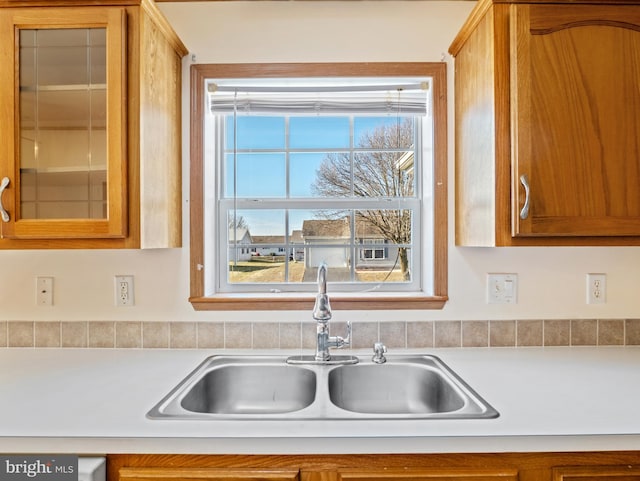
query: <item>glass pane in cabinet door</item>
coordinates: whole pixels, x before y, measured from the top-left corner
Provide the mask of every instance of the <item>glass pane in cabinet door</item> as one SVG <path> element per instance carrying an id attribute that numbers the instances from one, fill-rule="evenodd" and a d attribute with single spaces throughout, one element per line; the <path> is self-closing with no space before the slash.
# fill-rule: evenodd
<path id="1" fill-rule="evenodd" d="M 20 30 L 20 193 L 21 219 L 107 219 L 107 197 L 106 174 L 107 156 L 106 133 L 107 120 L 106 77 L 106 28 L 61 29 Z"/>

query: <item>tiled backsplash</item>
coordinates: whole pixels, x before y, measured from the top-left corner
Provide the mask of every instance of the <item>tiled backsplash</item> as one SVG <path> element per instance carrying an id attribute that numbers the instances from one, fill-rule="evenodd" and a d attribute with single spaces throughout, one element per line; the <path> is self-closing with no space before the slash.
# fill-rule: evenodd
<path id="1" fill-rule="evenodd" d="M 272 349 L 313 349 L 315 345 L 315 323 L 275 322 L 250 323 L 244 322 L 206 322 L 72 321 L 64 322 L 0 321 L 0 347 L 127 348 L 143 348 Z M 358 322 L 353 324 L 353 348 L 367 348 L 380 339 L 390 348 L 471 347 L 558 346 L 609 346 L 640 345 L 640 319 L 586 320 L 457 321 L 373 322 Z M 345 332 L 345 323 L 332 322 L 332 332 L 340 334 Z"/>

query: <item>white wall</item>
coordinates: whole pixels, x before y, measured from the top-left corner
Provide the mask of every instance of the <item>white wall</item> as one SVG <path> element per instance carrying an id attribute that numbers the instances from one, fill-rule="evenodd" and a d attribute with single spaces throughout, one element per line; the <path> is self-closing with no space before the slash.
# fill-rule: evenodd
<path id="1" fill-rule="evenodd" d="M 450 206 L 449 289 L 450 301 L 443 311 L 399 311 L 370 314 L 363 312 L 335 313 L 335 319 L 372 320 L 636 318 L 640 316 L 640 248 L 460 248 L 453 246 L 453 63 L 446 50 L 473 6 L 473 2 L 399 1 L 345 2 L 276 1 L 165 3 L 159 4 L 198 63 L 282 62 L 448 61 L 450 123 L 449 152 Z M 0 252 L 0 320 L 262 320 L 281 321 L 307 319 L 307 312 L 225 313 L 196 313 L 188 302 L 188 194 L 185 194 L 184 245 L 183 249 L 140 251 L 26 251 Z M 513 272 L 519 275 L 519 298 L 516 306 L 486 305 L 485 300 L 485 277 L 487 272 Z M 113 308 L 113 276 L 117 274 L 135 274 L 136 307 Z M 585 300 L 585 275 L 588 271 L 607 273 L 608 302 L 604 305 L 586 305 Z M 55 276 L 54 307 L 36 307 L 35 302 L 35 278 L 38 274 Z M 188 189 L 189 66 L 192 60 L 191 55 L 184 61 L 184 167 L 185 193 Z"/>

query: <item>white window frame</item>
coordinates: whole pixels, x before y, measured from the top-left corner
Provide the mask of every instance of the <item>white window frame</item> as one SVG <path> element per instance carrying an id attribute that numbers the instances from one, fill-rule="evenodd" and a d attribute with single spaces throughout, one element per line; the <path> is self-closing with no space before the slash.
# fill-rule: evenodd
<path id="1" fill-rule="evenodd" d="M 387 199 L 371 198 L 342 199 L 314 198 L 238 198 L 225 196 L 224 184 L 227 177 L 222 160 L 228 152 L 223 149 L 225 135 L 223 118 L 213 116 L 210 137 L 206 134 L 205 143 L 214 138 L 214 148 L 209 150 L 213 152 L 207 162 L 215 161 L 215 179 L 207 178 L 207 185 L 216 184 L 215 215 L 217 226 L 205 230 L 221 233 L 209 241 L 215 248 L 216 255 L 209 258 L 210 265 L 205 264 L 211 271 L 215 270 L 215 278 L 210 279 L 214 291 L 226 293 L 294 292 L 312 292 L 318 288 L 312 283 L 247 283 L 233 283 L 228 281 L 229 265 L 228 253 L 235 241 L 229 237 L 233 229 L 228 228 L 229 213 L 235 210 L 241 211 L 250 209 L 281 210 L 317 210 L 325 208 L 348 211 L 365 210 L 410 210 L 412 214 L 412 235 L 411 244 L 397 246 L 410 248 L 412 273 L 410 282 L 331 282 L 333 292 L 355 292 L 373 289 L 389 292 L 418 292 L 424 288 L 422 281 L 432 275 L 432 264 L 422 262 L 422 226 L 432 223 L 431 199 L 422 199 L 422 182 L 431 182 L 431 178 L 423 178 L 423 158 L 433 153 L 424 151 L 422 138 L 429 134 L 432 121 L 426 121 L 423 129 L 423 118 L 415 118 L 414 145 L 414 196 L 410 198 Z M 358 259 L 358 252 L 363 246 L 358 242 L 352 214 L 351 239 L 336 249 L 346 249 L 348 258 Z M 274 252 L 283 252 L 303 246 L 307 249 L 322 248 L 322 245 L 307 244 L 303 245 L 288 243 L 291 229 L 287 229 L 284 248 L 278 245 L 267 246 Z M 368 150 L 355 147 L 353 138 L 354 116 L 350 116 L 350 147 L 343 151 L 353 156 Z M 299 152 L 288 147 L 283 150 L 287 165 L 290 154 Z M 285 135 L 289 136 L 288 119 L 285 115 Z M 350 268 L 354 276 L 357 264 L 352 261 Z M 251 153 L 261 153 L 260 149 L 253 149 Z M 213 217 L 207 214 L 206 219 L 211 222 Z M 304 153 L 313 152 L 305 148 Z M 219 263 L 218 259 L 227 259 Z M 422 272 L 426 267 L 429 272 Z M 326 150 L 317 149 L 320 153 Z"/>

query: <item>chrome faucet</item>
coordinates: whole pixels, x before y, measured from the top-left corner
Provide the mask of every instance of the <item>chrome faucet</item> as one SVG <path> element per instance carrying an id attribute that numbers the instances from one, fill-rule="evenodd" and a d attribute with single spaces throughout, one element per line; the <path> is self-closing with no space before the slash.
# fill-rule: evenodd
<path id="1" fill-rule="evenodd" d="M 328 265 L 323 261 L 318 268 L 317 275 L 318 294 L 317 295 L 312 315 L 315 320 L 321 322 L 328 322 L 332 317 L 330 302 L 327 293 L 327 289 L 326 282 Z"/>
<path id="2" fill-rule="evenodd" d="M 332 358 L 328 349 L 332 347 L 341 348 L 350 345 L 351 331 L 351 325 L 349 321 L 347 324 L 347 337 L 333 336 L 329 336 L 329 321 L 332 317 L 329 298 L 326 292 L 327 273 L 328 265 L 323 261 L 318 268 L 317 282 L 318 286 L 318 291 L 312 315 L 317 324 L 317 339 L 315 360 L 319 362 L 328 361 Z"/>
<path id="3" fill-rule="evenodd" d="M 347 321 L 347 335 L 345 338 L 338 336 L 329 336 L 329 322 L 332 317 L 330 302 L 327 292 L 327 272 L 328 268 L 327 263 L 323 262 L 319 265 L 317 276 L 318 292 L 312 314 L 316 324 L 317 337 L 315 356 L 292 356 L 287 359 L 287 363 L 292 364 L 354 364 L 358 362 L 358 358 L 354 356 L 330 356 L 329 348 L 342 348 L 351 345 L 351 323 Z"/>

